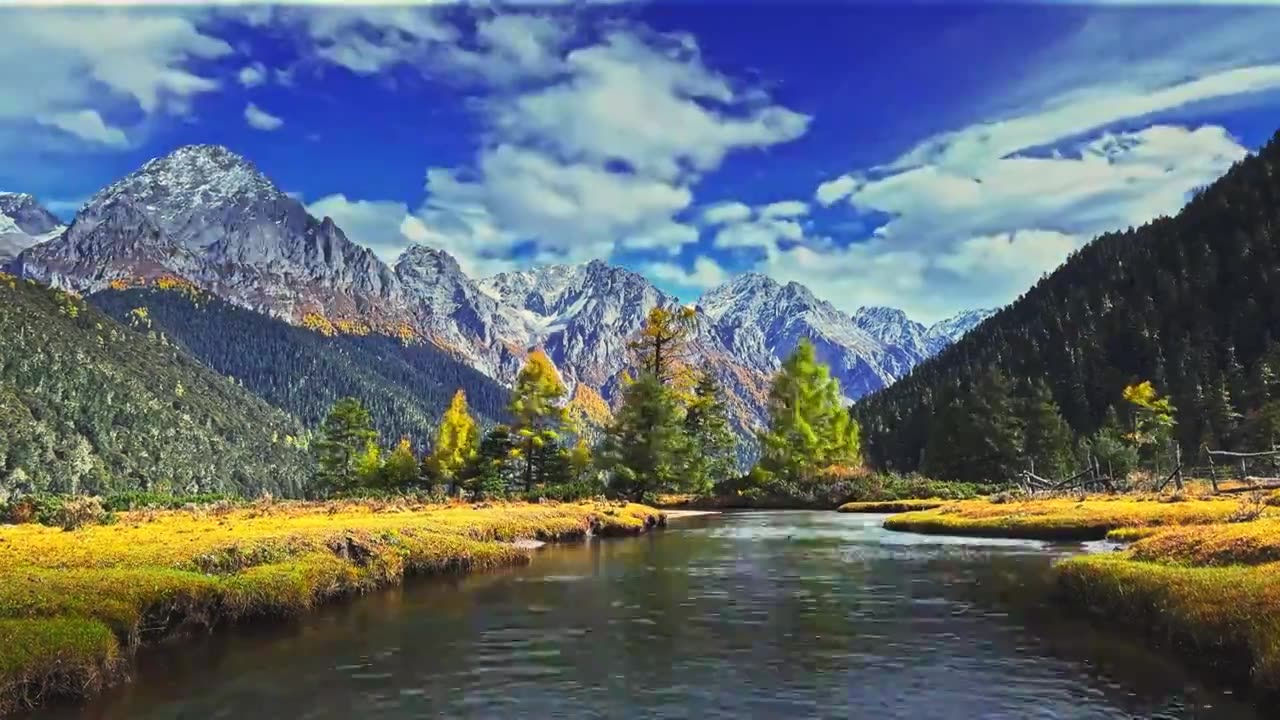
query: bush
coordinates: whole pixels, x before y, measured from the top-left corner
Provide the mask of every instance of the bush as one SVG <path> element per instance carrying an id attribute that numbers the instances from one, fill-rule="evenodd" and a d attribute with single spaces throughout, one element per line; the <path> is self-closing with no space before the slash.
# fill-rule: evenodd
<path id="1" fill-rule="evenodd" d="M 56 524 L 66 531 L 72 531 L 93 524 L 110 524 L 115 521 L 115 516 L 104 508 L 101 499 L 96 497 L 72 497 L 66 499 L 61 505 L 55 516 Z"/>
<path id="2" fill-rule="evenodd" d="M 0 507 L 0 522 L 15 524 L 32 523 L 38 523 L 46 525 L 60 525 L 59 514 L 64 503 L 69 497 L 60 495 L 39 493 L 22 496 L 11 500 L 6 504 Z"/>
<path id="3" fill-rule="evenodd" d="M 239 498 L 231 495 L 210 493 L 176 495 L 142 491 L 127 492 L 110 494 L 103 499 L 104 508 L 109 511 L 120 512 L 147 508 L 164 509 L 178 509 L 190 505 L 214 505 L 220 503 L 229 503 L 236 504 L 243 501 Z"/>

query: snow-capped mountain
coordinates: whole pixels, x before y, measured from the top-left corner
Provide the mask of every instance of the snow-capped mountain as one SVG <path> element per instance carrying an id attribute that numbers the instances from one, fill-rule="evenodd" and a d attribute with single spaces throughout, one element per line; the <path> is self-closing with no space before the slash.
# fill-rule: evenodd
<path id="1" fill-rule="evenodd" d="M 93 196 L 61 236 L 23 252 L 17 262 L 22 273 L 58 285 L 93 293 L 118 280 L 151 279 L 166 275 L 178 275 L 235 303 L 296 322 L 314 312 L 331 320 L 359 319 L 369 324 L 390 324 L 408 319 L 395 275 L 367 249 L 350 242 L 330 219 L 316 220 L 299 202 L 285 194 L 245 159 L 220 146 L 185 146 L 144 166 Z"/>
<path id="2" fill-rule="evenodd" d="M 765 276 L 749 272 L 704 295 L 698 305 L 716 322 L 719 333 L 735 357 L 750 358 L 754 367 L 771 373 L 794 348 L 801 338 L 808 338 L 814 343 L 818 358 L 830 366 L 847 397 L 855 398 L 884 386 L 909 369 L 890 352 L 885 343 L 858 326 L 854 319 L 827 302 L 816 298 L 808 288 L 794 282 L 783 285 Z"/>
<path id="3" fill-rule="evenodd" d="M 627 346 L 653 307 L 678 304 L 640 274 L 598 260 L 578 265 L 552 265 L 480 279 L 469 278 L 449 253 L 423 246 L 410 247 L 390 268 L 367 249 L 350 241 L 330 218 L 315 218 L 246 160 L 221 146 L 187 146 L 152 161 L 96 194 L 64 229 L 28 196 L 0 195 L 0 235 L 22 233 L 25 248 L 9 266 L 30 277 L 91 294 L 115 283 L 178 276 L 233 303 L 297 323 L 313 325 L 316 314 L 332 322 L 348 320 L 389 333 L 408 329 L 503 383 L 512 384 L 529 348 L 542 347 L 556 364 L 575 399 L 595 408 L 618 397 L 621 373 L 631 364 Z M 762 423 L 770 376 L 802 336 L 810 338 L 851 400 L 887 385 L 989 315 L 989 311 L 970 311 L 927 328 L 893 308 L 864 308 L 849 316 L 795 282 L 784 285 L 758 274 L 746 274 L 708 293 L 698 302 L 691 360 L 720 378 L 737 425 L 744 431 Z"/>
<path id="4" fill-rule="evenodd" d="M 0 265 L 9 262 L 25 249 L 53 238 L 60 234 L 65 228 L 56 216 L 39 204 L 33 196 L 22 193 L 0 192 Z"/>
<path id="5" fill-rule="evenodd" d="M 998 309 L 976 309 L 961 312 L 954 316 L 938 322 L 929 327 L 926 333 L 926 339 L 929 350 L 929 355 L 933 355 L 957 341 L 968 332 L 996 313 Z"/>

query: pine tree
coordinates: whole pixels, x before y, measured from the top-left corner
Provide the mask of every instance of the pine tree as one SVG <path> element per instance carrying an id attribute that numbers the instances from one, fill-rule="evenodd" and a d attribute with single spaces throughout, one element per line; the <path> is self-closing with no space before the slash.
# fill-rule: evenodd
<path id="1" fill-rule="evenodd" d="M 817 361 L 814 346 L 806 339 L 802 339 L 774 378 L 768 402 L 769 428 L 760 438 L 762 447 L 761 468 L 767 473 L 791 482 L 811 482 L 817 470 L 832 465 L 855 465 L 860 463 L 860 428 L 844 407 L 838 381 L 830 376 L 829 367 Z"/>
<path id="2" fill-rule="evenodd" d="M 1001 483 L 1011 480 L 1023 470 L 1023 429 L 1009 379 L 998 370 L 992 369 L 983 374 L 976 387 L 966 392 L 956 391 L 934 415 L 921 469 L 927 474 L 942 479 L 981 483 Z"/>
<path id="3" fill-rule="evenodd" d="M 514 420 L 513 429 L 518 441 L 518 452 L 523 464 L 522 472 L 525 492 L 531 492 L 536 482 L 554 481 L 558 478 L 547 477 L 547 462 L 551 452 L 559 449 L 561 435 L 568 421 L 568 410 L 563 401 L 567 392 L 552 362 L 542 350 L 536 350 L 530 353 L 516 380 L 510 410 Z"/>
<path id="4" fill-rule="evenodd" d="M 644 372 L 625 387 L 621 405 L 607 429 L 600 450 L 600 466 L 611 475 L 611 488 L 619 495 L 638 502 L 677 488 L 684 465 L 686 439 L 681 425 L 680 408 L 671 391 L 652 373 Z"/>
<path id="5" fill-rule="evenodd" d="M 320 429 L 320 437 L 314 445 L 318 464 L 318 484 L 326 490 L 335 491 L 352 490 L 360 484 L 359 466 L 358 461 L 363 458 L 366 462 L 370 444 L 376 446 L 376 434 L 368 411 L 356 398 L 344 398 L 335 404 Z"/>
<path id="6" fill-rule="evenodd" d="M 688 456 L 683 490 L 698 494 L 709 493 L 715 484 L 725 481 L 734 473 L 736 457 L 736 442 L 728 418 L 721 386 L 713 374 L 702 372 L 685 413 L 684 428 L 688 443 Z"/>
<path id="7" fill-rule="evenodd" d="M 515 437 L 507 425 L 498 425 L 488 432 L 480 443 L 478 451 L 468 461 L 459 476 L 464 486 L 475 496 L 481 499 L 507 496 L 516 486 L 519 470 L 516 464 L 518 451 Z"/>
<path id="8" fill-rule="evenodd" d="M 1023 401 L 1024 446 L 1022 451 L 1035 473 L 1044 477 L 1061 479 L 1073 475 L 1075 441 L 1072 431 L 1062 416 L 1047 384 L 1040 380 L 1032 385 L 1029 398 Z"/>
<path id="9" fill-rule="evenodd" d="M 408 438 L 401 438 L 396 447 L 386 459 L 382 473 L 383 484 L 390 488 L 401 490 L 408 489 L 419 483 L 419 464 Z"/>
<path id="10" fill-rule="evenodd" d="M 644 325 L 637 337 L 627 344 L 634 357 L 634 364 L 641 372 L 650 374 L 662 384 L 669 384 L 675 381 L 677 373 L 687 362 L 688 342 L 694 331 L 695 311 L 690 307 L 671 308 L 656 306 L 649 311 Z"/>
<path id="11" fill-rule="evenodd" d="M 449 407 L 442 416 L 433 452 L 430 457 L 431 475 L 449 484 L 451 492 L 456 489 L 459 473 L 474 456 L 477 451 L 479 440 L 478 425 L 469 412 L 465 392 L 459 389 L 455 394 Z"/>

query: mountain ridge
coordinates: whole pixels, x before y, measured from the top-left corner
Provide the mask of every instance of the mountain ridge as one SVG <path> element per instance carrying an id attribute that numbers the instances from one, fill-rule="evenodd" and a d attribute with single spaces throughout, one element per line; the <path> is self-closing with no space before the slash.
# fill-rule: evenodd
<path id="1" fill-rule="evenodd" d="M 676 306 L 678 301 L 632 270 L 599 260 L 573 265 L 549 265 L 482 278 L 469 278 L 449 253 L 422 245 L 409 246 L 392 265 L 382 262 L 372 251 L 351 241 L 329 217 L 317 219 L 248 160 L 220 145 L 191 145 L 153 159 L 95 194 L 56 237 L 22 251 L 12 264 L 20 273 L 57 287 L 90 293 L 142 284 L 173 275 L 233 304 L 326 333 L 357 329 L 428 341 L 498 381 L 510 385 L 530 348 L 544 348 L 576 397 L 579 384 L 608 401 L 617 399 L 620 373 L 628 366 L 627 342 L 654 306 Z M 798 283 L 783 284 L 749 272 L 702 296 L 692 344 L 696 354 L 725 384 L 743 431 L 762 425 L 768 379 L 802 336 L 813 339 L 852 400 L 889 384 L 939 348 L 948 334 L 936 334 L 893 308 L 848 315 Z"/>

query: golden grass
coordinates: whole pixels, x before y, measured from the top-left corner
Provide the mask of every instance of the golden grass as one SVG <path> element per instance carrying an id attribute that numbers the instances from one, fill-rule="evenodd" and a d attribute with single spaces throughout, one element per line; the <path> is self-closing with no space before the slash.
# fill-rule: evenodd
<path id="1" fill-rule="evenodd" d="M 1129 549 L 1129 557 L 1138 560 L 1194 566 L 1256 565 L 1280 562 L 1280 518 L 1268 517 L 1257 521 L 1164 529 L 1138 541 Z M 1275 609 L 1280 613 L 1280 605 Z"/>
<path id="2" fill-rule="evenodd" d="M 477 570 L 528 562 L 529 554 L 511 543 L 517 540 L 565 541 L 587 536 L 637 534 L 662 523 L 664 517 L 642 505 L 598 503 L 428 506 L 354 501 L 337 503 L 261 503 L 245 507 L 123 513 L 116 525 L 87 527 L 71 532 L 38 525 L 0 526 L 0 714 L 50 695 L 93 691 L 120 673 L 120 650 L 191 627 L 205 627 L 253 616 L 297 614 L 336 596 L 368 591 L 400 582 L 405 575 Z"/>
<path id="3" fill-rule="evenodd" d="M 906 499 L 904 500 L 880 501 L 858 501 L 846 503 L 837 508 L 837 512 L 850 513 L 904 513 L 908 512 L 930 510 L 944 506 L 951 501 L 940 499 Z"/>
<path id="4" fill-rule="evenodd" d="M 1280 563 L 1253 566 L 1195 567 L 1134 560 L 1127 554 L 1087 555 L 1067 559 L 1056 566 L 1059 592 L 1065 602 L 1112 626 L 1144 632 L 1153 640 L 1164 643 L 1191 662 L 1202 665 L 1230 682 L 1250 685 L 1263 694 L 1273 695 L 1280 691 L 1280 585 Z"/>
<path id="5" fill-rule="evenodd" d="M 884 525 L 887 529 L 922 533 L 1051 540 L 1100 540 L 1116 529 L 1207 524 L 1225 521 L 1240 511 L 1243 501 L 1233 498 L 1210 498 L 1178 499 L 1167 497 L 1094 495 L 1083 499 L 1067 498 L 1014 501 L 998 503 L 987 500 L 956 501 L 932 510 L 903 513 L 888 518 Z"/>

